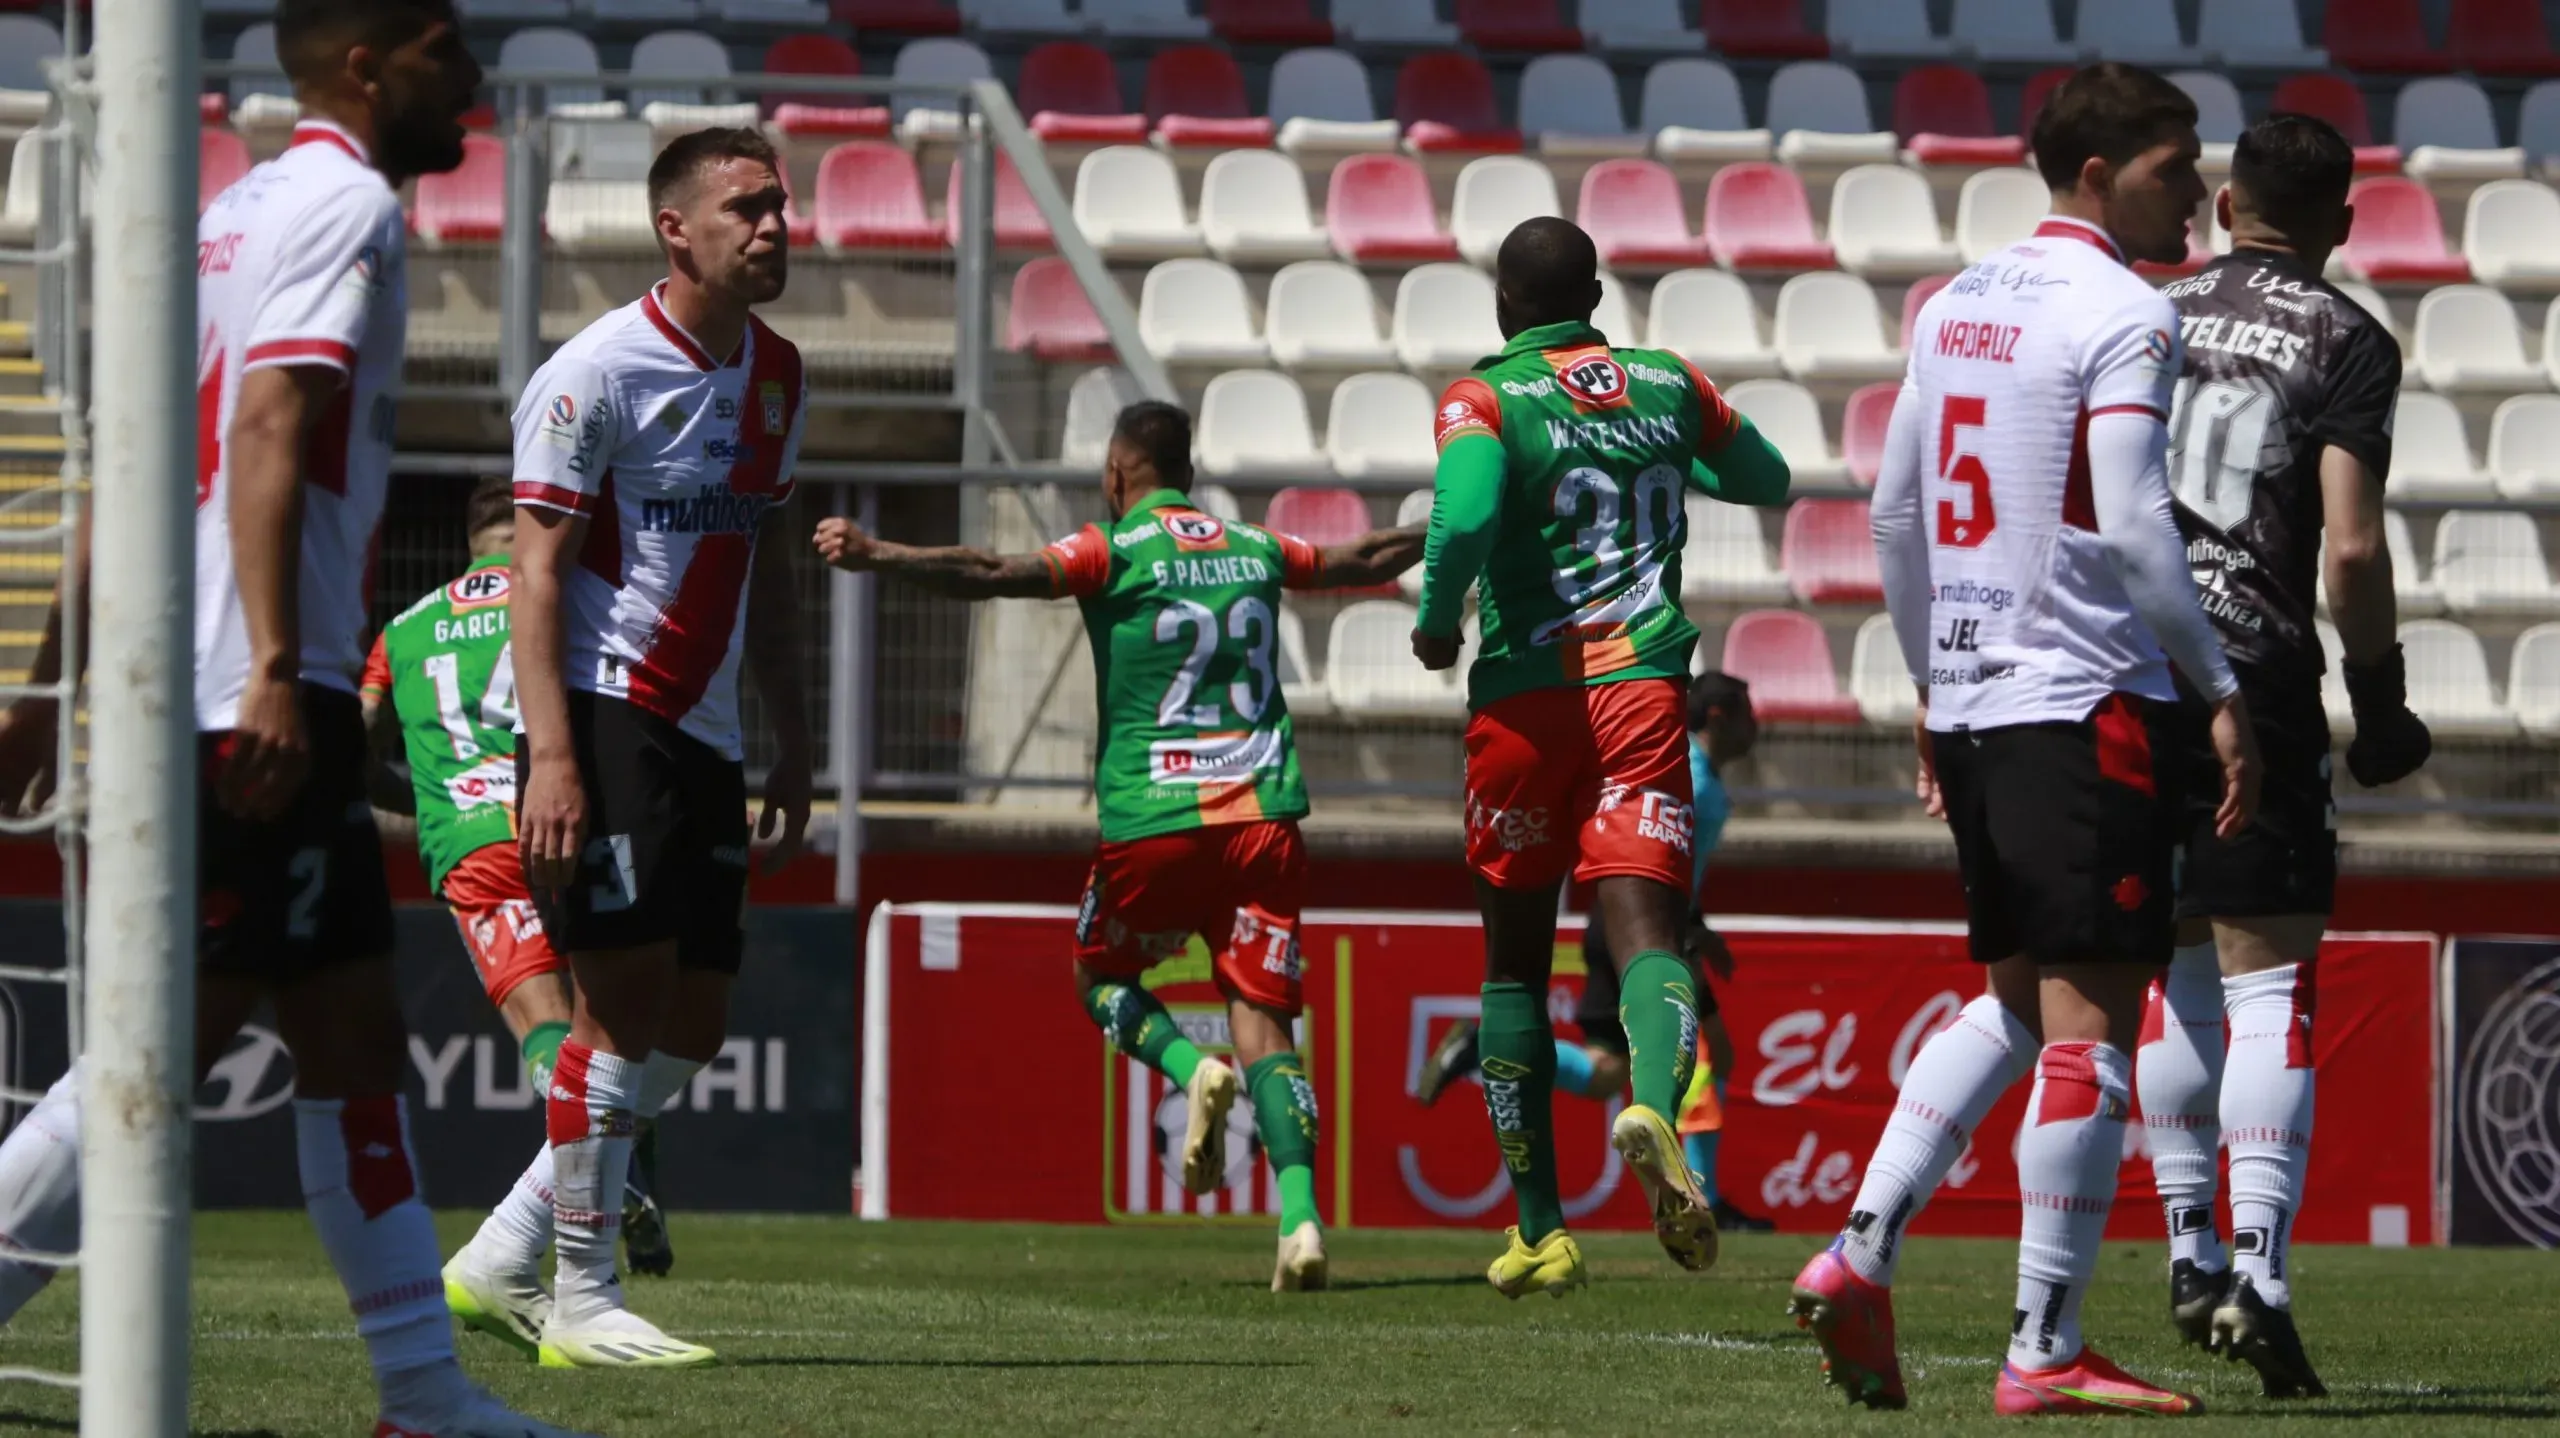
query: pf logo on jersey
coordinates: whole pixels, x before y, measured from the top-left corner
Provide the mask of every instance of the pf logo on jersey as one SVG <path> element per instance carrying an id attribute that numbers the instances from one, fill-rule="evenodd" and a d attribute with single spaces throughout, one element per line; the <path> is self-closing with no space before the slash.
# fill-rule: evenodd
<path id="1" fill-rule="evenodd" d="M 1220 547 L 1224 542 L 1223 524 L 1212 516 L 1192 511 L 1168 511 L 1163 521 L 1166 530 L 1176 541 L 1178 546 L 1185 549 Z"/>
<path id="2" fill-rule="evenodd" d="M 1627 397 L 1629 384 L 1626 372 L 1615 359 L 1604 353 L 1593 353 L 1575 361 L 1559 372 L 1558 378 L 1570 395 L 1588 406 L 1607 406 L 1623 403 Z"/>

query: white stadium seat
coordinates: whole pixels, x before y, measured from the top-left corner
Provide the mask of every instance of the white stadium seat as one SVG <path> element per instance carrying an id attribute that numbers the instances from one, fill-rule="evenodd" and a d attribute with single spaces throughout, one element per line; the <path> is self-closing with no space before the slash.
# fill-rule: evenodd
<path id="1" fill-rule="evenodd" d="M 1854 640 L 1850 665 L 1849 688 L 1867 721 L 1877 725 L 1908 724 L 1916 711 L 1916 690 L 1910 678 L 1888 613 L 1874 613 L 1862 622 Z"/>
<path id="2" fill-rule="evenodd" d="M 695 30 L 662 30 L 644 36 L 634 47 L 627 69 L 634 80 L 673 82 L 633 86 L 627 94 L 628 103 L 635 112 L 653 103 L 692 105 L 728 103 L 731 92 L 723 83 L 732 73 L 727 52 L 718 40 Z"/>
<path id="3" fill-rule="evenodd" d="M 898 50 L 893 65 L 893 79 L 959 85 L 993 77 L 988 55 L 971 41 L 945 37 L 929 37 L 910 41 Z M 943 97 L 929 93 L 897 93 L 891 100 L 901 133 L 910 137 L 957 133 L 958 113 L 945 107 Z"/>
<path id="4" fill-rule="evenodd" d="M 1963 263 L 1975 263 L 2031 235 L 2051 208 L 2051 192 L 2037 172 L 2016 166 L 1980 170 L 1967 177 L 1959 194 L 1956 215 L 1956 248 Z"/>
<path id="5" fill-rule="evenodd" d="M 2406 173 L 2425 181 L 2474 181 L 2521 176 L 2525 167 L 2525 151 L 2519 147 L 2501 147 L 2489 101 L 2477 83 L 2463 76 L 2415 78 L 2402 86 L 2395 104 L 2393 142 L 2403 153 Z"/>
<path id="6" fill-rule="evenodd" d="M 1332 252 L 1328 232 L 1315 222 L 1309 207 L 1303 175 L 1291 158 L 1270 150 L 1238 149 L 1221 153 L 1211 160 L 1202 179 L 1199 224 L 1209 250 L 1220 258 L 1236 263 L 1266 263 L 1323 258 Z"/>
<path id="7" fill-rule="evenodd" d="M 2227 173 L 2238 136 L 2246 126 L 2245 110 L 2236 87 L 2226 75 L 2211 71 L 2190 69 L 2173 72 L 2168 77 L 2197 104 L 2199 112 L 2198 131 L 2202 146 L 2199 167 L 2214 175 Z"/>
<path id="8" fill-rule="evenodd" d="M 2292 0 L 2200 0 L 2198 18 L 2198 48 L 2218 56 L 2225 68 L 2318 69 L 2328 65 L 2326 50 L 2304 44 L 2300 15 Z"/>
<path id="9" fill-rule="evenodd" d="M 1326 454 L 1336 473 L 1350 480 L 1404 476 L 1428 480 L 1437 462 L 1433 431 L 1435 396 L 1419 379 L 1399 372 L 1373 372 L 1350 375 L 1335 389 L 1330 404 L 1325 444 Z"/>
<path id="10" fill-rule="evenodd" d="M 1145 397 L 1144 392 L 1129 373 L 1116 367 L 1096 367 L 1080 375 L 1069 390 L 1060 443 L 1059 463 L 1078 468 L 1099 466 L 1105 458 L 1109 439 L 1120 411 Z"/>
<path id="11" fill-rule="evenodd" d="M 1431 46 L 1452 46 L 1460 39 L 1456 27 L 1438 18 L 1433 0 L 1361 0 L 1357 5 L 1346 5 L 1335 13 L 1335 23 L 1346 35 L 1366 45 Z"/>
<path id="12" fill-rule="evenodd" d="M 2418 305 L 2414 336 L 2415 361 L 2430 388 L 2443 393 L 2503 393 L 2548 387 L 2542 369 L 2528 358 L 2521 329 L 2510 302 L 2496 290 L 2480 285 L 2445 286 L 2427 293 Z"/>
<path id="13" fill-rule="evenodd" d="M 1196 450 L 1200 472 L 1218 478 L 1257 473 L 1295 478 L 1321 474 L 1325 464 L 1317 451 L 1304 393 L 1294 379 L 1272 370 L 1245 370 L 1222 374 L 1209 381 L 1202 398 Z"/>
<path id="14" fill-rule="evenodd" d="M 2396 508 L 2385 512 L 2385 545 L 2392 560 L 2395 596 L 2401 613 L 2407 617 L 2439 614 L 2444 607 L 2441 593 L 2422 565 L 2406 515 Z"/>
<path id="15" fill-rule="evenodd" d="M 1290 154 L 1390 151 L 1397 147 L 1402 131 L 1392 118 L 1379 118 L 1365 68 L 1357 58 L 1339 49 L 1311 47 L 1288 51 L 1273 65 L 1269 91 L 1269 116 L 1278 127 L 1277 148 Z"/>
<path id="16" fill-rule="evenodd" d="M 1268 296 L 1266 330 L 1273 360 L 1290 368 L 1366 369 L 1396 363 L 1396 353 L 1380 332 L 1376 304 L 1368 279 L 1355 267 L 1328 259 L 1289 264 L 1274 276 Z"/>
<path id="17" fill-rule="evenodd" d="M 512 30 L 501 44 L 497 69 L 557 73 L 600 72 L 600 64 L 595 47 L 585 35 L 561 27 L 538 26 Z M 556 112 L 561 106 L 601 102 L 605 97 L 600 85 L 558 84 L 544 88 L 543 106 Z"/>
<path id="18" fill-rule="evenodd" d="M 1492 279 L 1474 266 L 1452 263 L 1422 265 L 1406 273 L 1397 288 L 1392 321 L 1392 344 L 1405 365 L 1417 371 L 1463 369 L 1502 349 L 1503 340 L 1495 318 L 1495 289 Z"/>
<path id="19" fill-rule="evenodd" d="M 2560 287 L 2560 249 L 2555 249 L 2555 237 L 2560 237 L 2560 194 L 2540 182 L 2529 180 L 2496 180 L 2475 190 L 2467 200 L 2462 249 L 2477 280 L 2504 291 L 2549 291 Z"/>
<path id="20" fill-rule="evenodd" d="M 1224 485 L 1205 481 L 1196 481 L 1188 494 L 1194 508 L 1226 522 L 1237 523 L 1244 521 L 1242 507 L 1233 491 Z"/>
<path id="21" fill-rule="evenodd" d="M 1694 493 L 1685 498 L 1688 538 L 1683 552 L 1681 598 L 1685 601 L 1720 601 L 1744 604 L 1785 602 L 1788 585 L 1766 538 L 1756 509 L 1719 502 Z"/>
<path id="22" fill-rule="evenodd" d="M 2454 499 L 2491 497 L 2495 489 L 2491 477 L 2481 472 L 2473 455 L 2459 410 L 2451 399 L 2425 391 L 2403 390 L 2395 413 L 2393 454 L 2386 488 L 2396 497 Z"/>
<path id="23" fill-rule="evenodd" d="M 2526 151 L 2530 169 L 2549 178 L 2560 178 L 2560 80 L 2547 80 L 2536 84 L 2527 92 L 2519 109 L 2518 145 Z"/>
<path id="24" fill-rule="evenodd" d="M 1958 45 L 1930 29 L 1926 0 L 1831 0 L 1827 7 L 1826 32 L 1835 50 L 1845 50 L 1863 59 L 1871 57 L 1902 60 L 1944 58 L 1957 54 Z"/>
<path id="25" fill-rule="evenodd" d="M 2548 623 L 2529 628 L 2516 638 L 2510 659 L 2508 686 L 2509 708 L 2525 731 L 2544 738 L 2560 735 L 2560 624 Z"/>
<path id="26" fill-rule="evenodd" d="M 1656 154 L 1666 160 L 1717 164 L 1768 160 L 1772 152 L 1772 133 L 1749 124 L 1738 83 L 1731 70 L 1719 61 L 1695 57 L 1660 60 L 1646 74 L 1637 129 L 1652 136 Z"/>
<path id="27" fill-rule="evenodd" d="M 1678 353 L 1720 385 L 1736 379 L 1776 376 L 1783 371 L 1778 357 L 1765 340 L 1765 326 L 1748 283 L 1723 270 L 1694 269 L 1676 272 L 1658 280 L 1650 300 L 1649 344 Z"/>
<path id="28" fill-rule="evenodd" d="M 2496 476 L 2498 491 L 2504 497 L 2521 500 L 2547 500 L 2560 497 L 2560 395 L 2536 394 L 2514 396 L 2501 403 L 2493 415 L 2489 435 L 2487 468 Z"/>
<path id="29" fill-rule="evenodd" d="M 2401 625 L 2397 637 L 2404 651 L 2411 708 L 2439 734 L 2499 735 L 2512 732 L 2515 718 L 2494 693 L 2484 648 L 2476 634 L 2461 625 L 2443 620 L 2418 620 Z"/>
<path id="30" fill-rule="evenodd" d="M 1703 47 L 1702 35 L 1684 21 L 1680 0 L 1581 0 L 1580 22 L 1594 49 L 1620 53 L 1648 52 L 1693 53 Z"/>
<path id="31" fill-rule="evenodd" d="M 1613 275 L 1604 274 L 1600 277 L 1601 298 L 1590 322 L 1612 346 L 1633 347 L 1644 343 L 1644 330 L 1637 320 L 1625 286 Z"/>
<path id="32" fill-rule="evenodd" d="M 1554 176 L 1544 163 L 1516 155 L 1488 155 L 1470 161 L 1458 175 L 1450 215 L 1451 230 L 1463 255 L 1474 264 L 1490 267 L 1501 244 L 1515 226 L 1531 218 L 1560 216 L 1562 211 Z"/>
<path id="33" fill-rule="evenodd" d="M 1871 164 L 1854 167 L 1839 177 L 1832 192 L 1828 237 L 1844 270 L 1876 278 L 1908 278 L 1943 272 L 1957 265 L 1957 249 L 1944 241 L 1929 181 L 1915 170 L 1899 165 Z"/>
<path id="34" fill-rule="evenodd" d="M 1210 34 L 1209 21 L 1190 13 L 1185 0 L 1082 0 L 1082 12 L 1087 20 L 1097 23 L 1106 34 L 1133 39 L 1173 39 L 1204 38 Z"/>
<path id="35" fill-rule="evenodd" d="M 1847 482 L 1847 468 L 1832 450 L 1814 397 L 1798 383 L 1781 379 L 1752 379 L 1725 389 L 1726 401 L 1747 417 L 1786 459 L 1795 479 L 1805 483 L 1837 484 Z"/>
<path id="36" fill-rule="evenodd" d="M 1283 697 L 1293 715 L 1320 715 L 1331 712 L 1332 701 L 1311 661 L 1303 620 L 1294 606 L 1284 602 L 1278 613 L 1277 658 Z"/>
<path id="37" fill-rule="evenodd" d="M 1867 163 L 1893 163 L 1899 158 L 1899 140 L 1892 131 L 1875 129 L 1862 78 L 1843 64 L 1824 61 L 1804 61 L 1783 66 L 1771 80 L 1766 109 L 1766 126 L 1779 137 L 1774 154 L 1790 166 L 1846 166 Z"/>
<path id="38" fill-rule="evenodd" d="M 1040 36 L 1084 34 L 1092 28 L 1087 19 L 1068 13 L 1065 0 L 959 0 L 959 10 L 964 20 L 974 29 L 1015 35 Z"/>
<path id="39" fill-rule="evenodd" d="M 234 38 L 230 58 L 235 66 L 255 66 L 278 73 L 234 77 L 228 90 L 234 107 L 253 95 L 291 97 L 290 82 L 282 75 L 276 49 L 275 28 L 271 21 L 260 21 L 241 30 Z M 6 16 L 14 24 L 12 33 L 0 35 L 0 40 L 13 40 L 21 45 L 50 46 L 43 59 L 59 55 L 62 43 L 50 24 L 32 17 Z M 584 67 L 575 64 L 540 66 L 545 69 L 596 69 L 592 46 L 588 46 Z M 49 42 L 35 31 L 38 25 L 51 35 Z M 553 90 L 552 95 L 576 94 L 581 92 Z M 600 87 L 589 98 L 602 98 Z M 34 91 L 38 84 L 19 87 Z M 509 65 L 502 57 L 501 67 Z"/>
<path id="40" fill-rule="evenodd" d="M 2072 43 L 2082 58 L 2114 60 L 2159 69 L 2197 62 L 2198 54 L 2183 41 L 2172 0 L 2085 0 L 2079 7 Z"/>
<path id="41" fill-rule="evenodd" d="M 1200 229 L 1186 218 L 1181 183 L 1170 157 L 1146 146 L 1127 145 L 1104 147 L 1087 156 L 1077 170 L 1072 209 L 1079 230 L 1107 258 L 1116 260 L 1157 258 L 1197 254 L 1202 249 Z"/>
<path id="42" fill-rule="evenodd" d="M 2078 58 L 2078 48 L 2061 40 L 2055 31 L 2052 7 L 2044 0 L 1953 0 L 1949 37 L 1982 62 L 2051 65 L 2066 64 Z"/>
<path id="43" fill-rule="evenodd" d="M 1212 259 L 1175 259 L 1151 267 L 1142 286 L 1138 318 L 1140 336 L 1150 351 L 1168 363 L 1225 366 L 1259 365 L 1268 359 L 1268 348 L 1260 334 L 1243 280 L 1232 267 Z"/>
<path id="44" fill-rule="evenodd" d="M 1629 130 L 1614 73 L 1598 57 L 1574 54 L 1547 54 L 1531 59 L 1520 75 L 1516 127 L 1546 154 L 1600 156 L 1643 154 L 1646 138 Z"/>
<path id="45" fill-rule="evenodd" d="M 1325 686 L 1337 709 L 1353 715 L 1412 716 L 1452 719 L 1465 714 L 1465 691 L 1459 678 L 1473 656 L 1469 652 L 1452 671 L 1429 672 L 1412 660 L 1411 635 L 1417 615 L 1413 606 L 1392 600 L 1363 600 L 1347 605 L 1334 618 L 1328 638 Z"/>
<path id="46" fill-rule="evenodd" d="M 2449 612 L 2539 613 L 2560 609 L 2560 593 L 2555 593 L 2533 515 L 2510 511 L 2455 511 L 2442 516 L 2436 533 L 2432 574 Z"/>
<path id="47" fill-rule="evenodd" d="M 1407 493 L 1399 503 L 1395 524 L 1400 528 L 1427 526 L 1435 498 L 1432 489 L 1418 489 Z M 1418 564 L 1398 575 L 1397 586 L 1407 599 L 1418 601 L 1422 585 L 1422 566 Z"/>
<path id="48" fill-rule="evenodd" d="M 1862 381 L 1899 378 L 1905 370 L 1905 357 L 1888 341 L 1875 294 L 1865 281 L 1853 275 L 1824 271 L 1795 275 L 1781 288 L 1776 305 L 1773 344 L 1786 371 L 1800 379 Z"/>
<path id="49" fill-rule="evenodd" d="M 2401 347 L 2404 355 L 2403 384 L 2406 388 L 2422 388 L 2424 382 L 2415 365 L 2405 361 L 2409 346 L 2408 338 L 2391 305 L 2374 287 L 2361 281 L 2347 280 L 2333 280 L 2334 287 L 2383 324 L 2386 330 Z"/>

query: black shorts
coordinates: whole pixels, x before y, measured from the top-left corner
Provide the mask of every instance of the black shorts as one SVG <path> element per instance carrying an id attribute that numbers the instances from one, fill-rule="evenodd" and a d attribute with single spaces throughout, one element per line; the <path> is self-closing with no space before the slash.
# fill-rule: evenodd
<path id="1" fill-rule="evenodd" d="M 274 821 L 246 821 L 223 809 L 214 792 L 234 738 L 227 730 L 198 734 L 202 791 L 198 808 L 199 966 L 209 972 L 285 985 L 332 966 L 390 955 L 394 945 L 394 922 L 381 847 L 365 783 L 369 760 L 359 699 L 350 693 L 304 683 L 303 713 L 310 768 L 288 810 Z"/>
<path id="2" fill-rule="evenodd" d="M 1619 967 L 1595 913 L 1586 923 L 1582 945 L 1587 974 L 1574 1016 L 1586 1045 L 1624 1054 L 1631 1048 L 1621 1018 L 1621 985 Z M 1695 1009 L 1701 1021 L 1718 1010 L 1712 990 L 1703 981 L 1695 985 Z"/>
<path id="3" fill-rule="evenodd" d="M 2331 913 L 2334 907 L 2338 854 L 2331 780 L 2330 733 L 2318 681 L 2260 682 L 2244 674 L 2243 692 L 2264 767 L 2258 815 L 2238 836 L 2225 841 L 2214 833 L 2220 785 L 2206 781 L 2220 771 L 2210 740 L 2210 711 L 2201 699 L 2184 695 L 2174 718 L 2174 739 L 2188 772 L 2194 776 L 2178 833 L 2183 847 L 2177 875 L 2178 918 L 2251 917 Z"/>
<path id="4" fill-rule="evenodd" d="M 2173 941 L 2173 857 L 2179 797 L 2177 753 L 2167 731 L 2174 706 L 2117 693 L 2084 720 L 1932 734 L 1932 752 L 1966 891 L 1970 950 L 1977 962 L 1994 962 L 2023 952 L 2041 965 L 2105 960 L 2166 964 Z"/>
<path id="5" fill-rule="evenodd" d="M 567 697 L 573 746 L 585 790 L 589 835 L 574 883 L 564 890 L 534 892 L 535 908 L 556 949 L 566 955 L 675 941 L 680 967 L 736 974 L 742 964 L 749 839 L 744 767 L 665 719 L 623 700 L 573 690 Z M 525 792 L 529 749 L 518 747 L 519 794 Z"/>

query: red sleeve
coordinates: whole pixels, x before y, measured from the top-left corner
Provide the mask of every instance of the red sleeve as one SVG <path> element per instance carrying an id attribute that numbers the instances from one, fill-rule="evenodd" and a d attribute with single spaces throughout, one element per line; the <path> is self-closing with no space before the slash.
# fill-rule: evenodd
<path id="1" fill-rule="evenodd" d="M 1099 593 L 1109 582 L 1111 555 L 1107 537 L 1099 525 L 1088 525 L 1079 531 L 1044 548 L 1041 553 L 1050 570 L 1053 597 L 1083 597 Z"/>
<path id="2" fill-rule="evenodd" d="M 1501 431 L 1501 414 L 1499 402 L 1491 388 L 1479 378 L 1467 377 L 1455 381 L 1444 391 L 1435 422 L 1436 447 L 1443 452 L 1456 439 L 1478 433 L 1498 438 Z"/>
<path id="3" fill-rule="evenodd" d="M 1680 362 L 1689 375 L 1698 394 L 1702 420 L 1700 449 L 1704 454 L 1720 451 L 1732 438 L 1738 429 L 1738 416 L 1721 394 L 1694 365 L 1683 357 Z"/>
<path id="4" fill-rule="evenodd" d="M 1290 589 L 1321 589 L 1323 563 L 1317 546 L 1299 537 L 1275 532 L 1272 536 L 1281 549 L 1282 587 Z"/>
<path id="5" fill-rule="evenodd" d="M 360 683 L 360 696 L 378 701 L 387 698 L 392 687 L 386 648 L 387 631 L 377 634 L 362 672 Z"/>

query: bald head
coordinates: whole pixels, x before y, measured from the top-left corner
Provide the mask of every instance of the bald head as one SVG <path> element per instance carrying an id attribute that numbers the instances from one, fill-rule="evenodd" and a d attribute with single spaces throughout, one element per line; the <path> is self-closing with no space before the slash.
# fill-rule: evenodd
<path id="1" fill-rule="evenodd" d="M 1524 330 L 1559 323 L 1588 323 L 1601 300 L 1596 247 L 1590 236 L 1577 225 L 1558 217 L 1540 217 L 1521 222 L 1505 239 L 1497 254 L 1497 311 L 1503 334 L 1508 338 Z"/>

